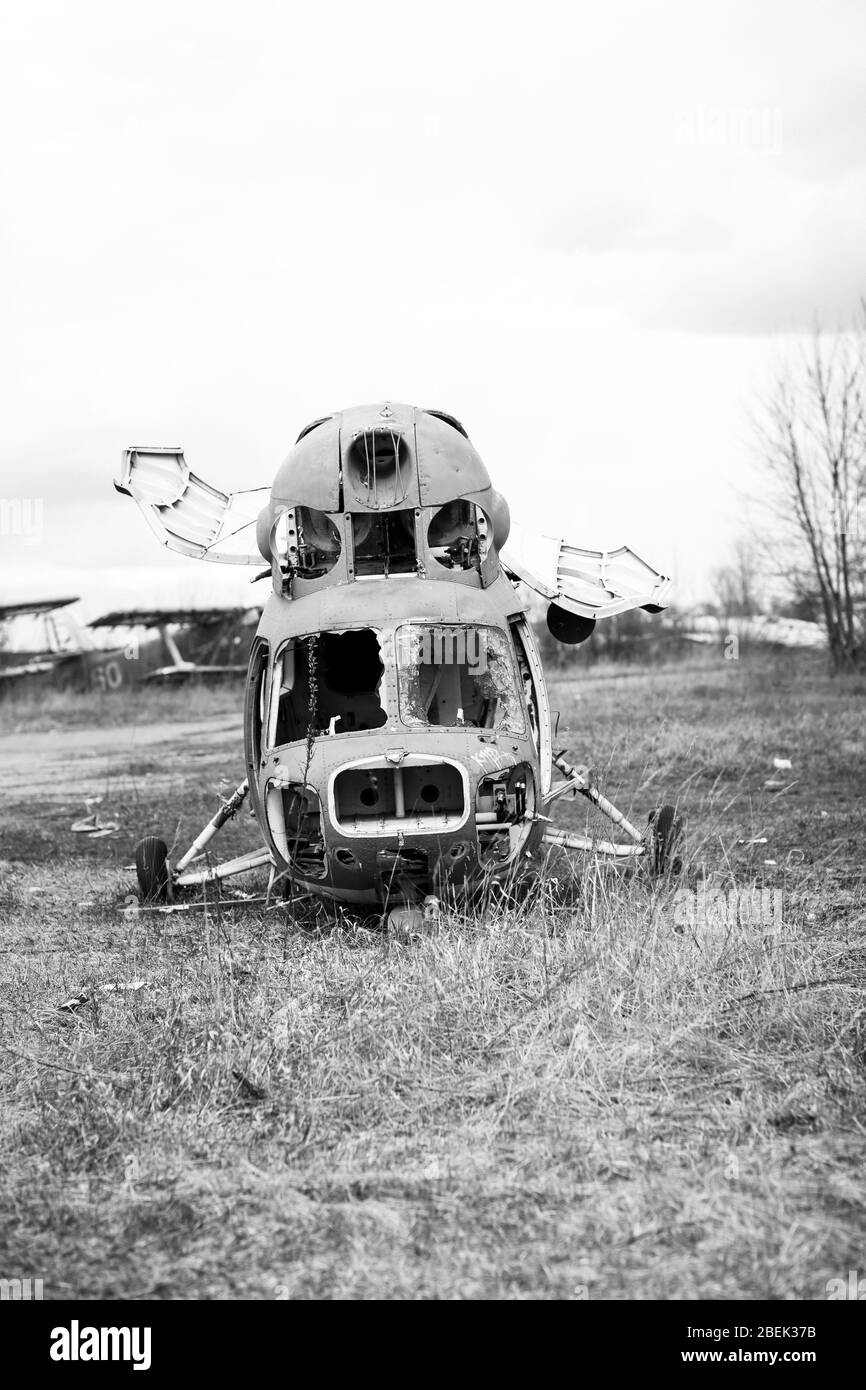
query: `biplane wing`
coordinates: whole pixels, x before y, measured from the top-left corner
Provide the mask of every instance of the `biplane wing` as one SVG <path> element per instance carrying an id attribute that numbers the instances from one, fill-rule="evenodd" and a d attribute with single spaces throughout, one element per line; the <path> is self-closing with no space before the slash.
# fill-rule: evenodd
<path id="1" fill-rule="evenodd" d="M 124 452 L 120 475 L 115 484 L 117 491 L 133 497 L 160 542 L 174 552 L 195 558 L 224 563 L 262 566 L 262 557 L 255 544 L 255 526 L 258 513 L 270 494 L 270 487 L 263 487 L 227 494 L 207 483 L 189 470 L 180 448 L 134 447 Z"/>
<path id="2" fill-rule="evenodd" d="M 505 569 L 558 607 L 588 619 L 606 618 L 639 607 L 661 610 L 670 602 L 671 580 L 626 546 L 607 551 L 580 548 L 562 539 L 533 532 L 512 522 L 508 539 L 499 556 Z"/>
<path id="3" fill-rule="evenodd" d="M 54 613 L 78 602 L 77 596 L 59 598 L 39 599 L 0 604 L 0 626 L 8 625 L 14 635 L 19 620 L 33 618 L 41 621 L 25 630 L 24 637 L 38 635 L 41 639 L 38 646 L 34 648 L 32 642 L 18 643 L 8 646 L 0 643 L 0 682 L 9 682 L 55 671 L 61 666 L 76 658 L 78 652 L 65 646 L 62 631 L 54 621 Z M 22 637 L 19 629 L 17 636 Z"/>
<path id="4" fill-rule="evenodd" d="M 160 628 L 172 624 L 192 624 L 207 626 L 240 619 L 253 610 L 250 606 L 225 606 L 208 608 L 185 607 L 135 608 L 113 610 L 90 621 L 87 626 L 91 628 L 132 627 Z"/>
<path id="5" fill-rule="evenodd" d="M 78 601 L 77 597 L 65 597 L 57 599 L 50 599 L 0 604 L 0 622 L 23 616 L 40 616 L 68 606 Z"/>

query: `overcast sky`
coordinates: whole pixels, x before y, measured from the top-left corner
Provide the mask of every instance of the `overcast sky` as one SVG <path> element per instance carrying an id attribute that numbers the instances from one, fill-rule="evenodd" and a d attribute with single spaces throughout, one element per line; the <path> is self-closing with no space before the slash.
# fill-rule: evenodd
<path id="1" fill-rule="evenodd" d="M 125 570 L 167 563 L 134 506 L 110 486 L 125 444 L 181 443 L 192 468 L 228 490 L 267 482 L 306 421 L 344 406 L 390 397 L 458 414 L 521 520 L 591 546 L 628 542 L 677 576 L 685 596 L 701 592 L 738 532 L 754 467 L 746 412 L 774 366 L 816 319 L 841 326 L 866 288 L 866 6 L 859 0 L 729 3 L 410 4 L 164 3 L 28 2 L 2 6 L 0 41 L 0 496 L 43 499 L 43 537 L 0 535 L 0 586 L 43 592 L 56 581 L 99 593 L 107 566 L 116 598 Z M 213 577 L 201 564 L 176 560 L 200 585 Z"/>

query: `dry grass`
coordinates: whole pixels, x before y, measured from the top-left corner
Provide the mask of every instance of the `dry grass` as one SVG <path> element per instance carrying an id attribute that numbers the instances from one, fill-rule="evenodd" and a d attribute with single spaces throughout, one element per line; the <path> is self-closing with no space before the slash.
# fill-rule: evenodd
<path id="1" fill-rule="evenodd" d="M 51 732 L 75 728 L 116 727 L 134 727 L 152 722 L 182 722 L 188 719 L 192 708 L 195 717 L 205 719 L 235 712 L 243 695 L 243 678 L 212 684 L 199 680 L 191 680 L 170 690 L 157 684 L 142 683 L 117 692 L 93 690 L 83 694 L 54 687 L 47 683 L 29 688 L 4 688 L 0 697 L 0 734 L 11 733 Z"/>
<path id="2" fill-rule="evenodd" d="M 0 891 L 3 1121 L 0 1275 L 43 1277 L 47 1296 L 513 1298 L 823 1298 L 826 1281 L 866 1264 L 861 1162 L 866 1094 L 864 875 L 855 847 L 862 842 L 863 687 L 828 680 L 814 667 L 736 668 L 593 675 L 553 691 L 573 732 L 560 737 L 580 757 L 593 751 L 611 792 L 627 786 L 642 817 L 662 792 L 681 791 L 690 813 L 692 853 L 683 882 L 655 886 L 614 866 L 556 861 L 540 895 L 520 909 L 446 919 L 436 932 L 403 942 L 346 920 L 328 924 L 225 903 L 186 916 L 122 915 L 116 907 L 131 879 L 121 866 L 137 833 L 160 818 L 144 773 L 112 784 L 122 819 L 145 813 L 127 839 L 80 846 L 63 837 L 49 866 L 21 840 L 23 805 L 3 811 L 18 822 L 16 860 L 5 863 Z M 781 928 L 725 927 L 718 916 L 678 931 L 676 890 L 699 883 L 742 890 L 757 882 L 784 891 Z M 163 828 L 187 774 L 184 830 L 193 830 L 211 767 L 206 754 L 172 745 L 176 783 L 161 787 Z M 774 754 L 792 758 L 791 789 L 765 789 Z M 68 1015 L 56 1006 L 82 989 L 95 1001 Z M 69 790 L 51 808 L 58 823 L 79 809 Z M 146 980 L 139 992 L 97 993 L 98 984 Z"/>

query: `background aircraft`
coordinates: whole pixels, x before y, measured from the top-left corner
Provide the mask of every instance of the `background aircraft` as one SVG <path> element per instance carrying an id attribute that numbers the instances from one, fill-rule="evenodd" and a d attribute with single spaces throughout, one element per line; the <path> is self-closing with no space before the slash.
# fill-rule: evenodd
<path id="1" fill-rule="evenodd" d="M 178 681 L 192 677 L 210 679 L 241 677 L 246 669 L 246 658 L 259 609 L 242 607 L 119 609 L 84 624 L 78 623 L 73 607 L 79 600 L 74 596 L 0 605 L 0 690 L 36 683 L 76 689 L 116 690 L 141 682 Z"/>

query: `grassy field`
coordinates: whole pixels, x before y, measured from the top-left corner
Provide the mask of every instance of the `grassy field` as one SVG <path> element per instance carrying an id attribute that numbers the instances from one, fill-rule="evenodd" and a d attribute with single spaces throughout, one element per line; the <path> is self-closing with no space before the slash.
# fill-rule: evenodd
<path id="1" fill-rule="evenodd" d="M 42 1277 L 46 1296 L 305 1298 L 824 1298 L 827 1280 L 866 1269 L 866 1206 L 862 1178 L 866 1083 L 865 685 L 828 678 L 811 659 L 747 659 L 647 672 L 601 670 L 551 686 L 561 746 L 596 767 L 609 795 L 641 821 L 658 801 L 679 798 L 689 816 L 688 859 L 681 879 L 656 885 L 616 864 L 554 858 L 542 893 L 520 909 L 447 920 L 414 940 L 397 940 L 349 921 L 319 921 L 230 900 L 175 916 L 134 912 L 131 848 L 142 833 L 157 829 L 169 840 L 193 834 L 241 773 L 239 720 L 230 694 L 150 693 L 142 701 L 58 702 L 0 710 L 0 765 L 10 770 L 0 817 L 0 1277 Z M 70 830 L 87 797 L 102 796 L 100 815 L 120 822 L 119 832 L 93 841 Z M 737 903 L 754 887 L 780 891 L 780 913 L 757 921 L 735 921 Z M 246 816 L 228 828 L 222 850 L 257 843 Z M 585 802 L 558 809 L 557 824 L 583 824 Z M 82 991 L 90 1000 L 71 1013 L 58 1005 Z M 135 991 L 100 988 L 144 981 Z"/>

